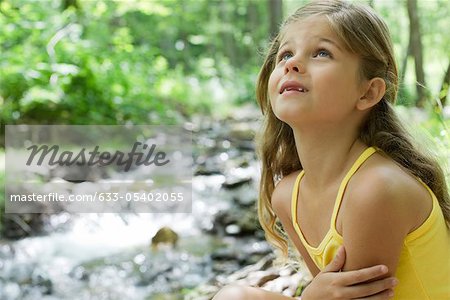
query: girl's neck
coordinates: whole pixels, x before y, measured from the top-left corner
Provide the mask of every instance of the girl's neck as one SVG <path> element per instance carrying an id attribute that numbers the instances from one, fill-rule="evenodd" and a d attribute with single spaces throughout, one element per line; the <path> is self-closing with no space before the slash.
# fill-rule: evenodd
<path id="1" fill-rule="evenodd" d="M 346 131 L 341 128 L 338 130 L 326 130 L 319 128 L 305 130 L 293 128 L 297 151 L 302 166 L 305 173 L 304 180 L 311 190 L 324 191 L 329 187 L 341 181 L 345 174 L 363 150 L 367 147 L 362 141 L 358 139 L 358 132 L 354 132 L 350 128 Z"/>

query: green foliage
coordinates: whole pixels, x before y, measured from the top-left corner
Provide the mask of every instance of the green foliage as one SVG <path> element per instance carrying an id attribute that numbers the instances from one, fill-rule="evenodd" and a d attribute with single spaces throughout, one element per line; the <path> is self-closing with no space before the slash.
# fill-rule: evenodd
<path id="1" fill-rule="evenodd" d="M 0 3 L 0 36 L 2 55 L 0 74 L 0 120 L 2 124 L 26 123 L 69 124 L 173 123 L 194 113 L 208 113 L 215 108 L 253 99 L 254 79 L 259 63 L 255 45 L 262 45 L 267 31 L 266 26 L 254 26 L 261 23 L 267 15 L 260 1 L 246 1 L 210 2 L 206 0 L 186 1 L 78 1 L 78 8 L 70 7 L 63 12 L 60 1 L 19 1 L 5 0 Z M 253 16 L 247 18 L 250 9 Z"/>
<path id="2" fill-rule="evenodd" d="M 444 0 L 437 0 L 433 1 L 418 1 L 419 7 L 419 13 L 422 22 L 421 25 L 424 49 L 424 64 L 425 71 L 429 78 L 427 83 L 433 94 L 437 94 L 441 85 L 443 75 L 450 59 L 450 39 L 448 34 L 448 30 L 450 27 L 450 19 L 448 16 L 450 13 L 450 6 L 448 1 Z"/>
<path id="3" fill-rule="evenodd" d="M 411 107 L 415 106 L 415 99 L 414 92 L 411 88 L 410 86 L 406 86 L 405 84 L 400 84 L 398 91 L 396 104 Z"/>
<path id="4" fill-rule="evenodd" d="M 439 160 L 446 175 L 448 185 L 450 186 L 450 123 L 450 119 L 444 119 L 439 111 L 435 111 L 437 112 L 432 113 L 430 118 L 420 124 L 426 134 L 428 139 L 433 147 L 437 157 Z"/>
<path id="5" fill-rule="evenodd" d="M 450 52 L 450 40 L 446 34 L 450 25 L 450 19 L 447 17 L 450 12 L 450 7 L 447 0 L 418 1 L 418 2 L 418 14 L 420 19 L 423 54 L 424 68 L 426 80 L 426 87 L 430 96 L 428 101 L 432 102 L 432 96 L 438 93 L 449 59 L 448 53 Z M 392 37 L 396 58 L 400 72 L 406 72 L 405 82 L 400 82 L 398 103 L 402 105 L 411 106 L 415 106 L 416 100 L 416 83 L 414 63 L 414 58 L 409 58 L 407 70 L 401 70 L 402 64 L 407 52 L 409 40 L 409 21 L 405 1 L 391 1 L 375 0 L 373 3 L 375 10 L 380 13 L 387 23 Z"/>
<path id="6" fill-rule="evenodd" d="M 408 108 L 404 106 L 397 106 L 396 110 L 408 131 L 410 132 L 415 142 L 421 150 L 437 159 L 445 173 L 448 185 L 450 186 L 450 119 L 444 117 L 443 112 L 438 108 L 430 106 L 427 112 L 416 108 Z"/>

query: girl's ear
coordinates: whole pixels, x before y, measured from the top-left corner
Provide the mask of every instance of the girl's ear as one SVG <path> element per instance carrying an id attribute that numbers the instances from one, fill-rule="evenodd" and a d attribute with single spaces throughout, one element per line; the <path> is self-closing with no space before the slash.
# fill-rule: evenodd
<path id="1" fill-rule="evenodd" d="M 362 111 L 374 106 L 381 100 L 385 93 L 386 87 L 385 81 L 382 78 L 376 77 L 368 81 L 365 85 L 365 89 L 364 93 L 358 101 L 357 100 L 356 107 L 357 109 Z"/>

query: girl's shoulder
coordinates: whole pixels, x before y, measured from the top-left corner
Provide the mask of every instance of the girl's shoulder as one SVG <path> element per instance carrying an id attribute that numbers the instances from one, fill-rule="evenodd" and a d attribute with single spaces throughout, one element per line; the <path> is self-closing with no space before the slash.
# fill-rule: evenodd
<path id="1" fill-rule="evenodd" d="M 396 210 L 413 229 L 427 217 L 431 211 L 432 207 L 432 199 L 430 193 L 420 181 L 407 170 L 402 167 L 393 160 L 382 153 L 377 152 L 370 157 L 360 168 L 349 181 L 344 198 L 343 205 L 344 211 L 348 210 L 352 211 L 364 209 L 372 209 L 376 212 L 378 208 Z"/>
<path id="2" fill-rule="evenodd" d="M 274 190 L 272 194 L 271 202 L 274 209 L 278 211 L 283 211 L 289 215 L 292 193 L 295 182 L 297 177 L 302 170 L 298 170 L 288 175 L 283 177 L 280 181 L 276 183 Z"/>
<path id="3" fill-rule="evenodd" d="M 376 152 L 367 160 L 353 176 L 350 180 L 348 185 L 350 190 L 351 189 L 355 191 L 370 192 L 380 191 L 389 193 L 402 195 L 413 195 L 430 196 L 427 190 L 419 180 L 407 170 L 385 154 L 378 152 Z"/>

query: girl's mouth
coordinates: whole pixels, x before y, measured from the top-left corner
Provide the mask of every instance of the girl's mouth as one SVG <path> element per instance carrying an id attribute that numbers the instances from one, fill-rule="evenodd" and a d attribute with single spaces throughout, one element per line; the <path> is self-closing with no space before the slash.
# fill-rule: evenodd
<path id="1" fill-rule="evenodd" d="M 308 89 L 306 88 L 300 83 L 296 81 L 287 81 L 283 83 L 279 92 L 281 94 L 282 94 L 289 91 L 301 92 L 302 93 L 308 92 Z"/>

